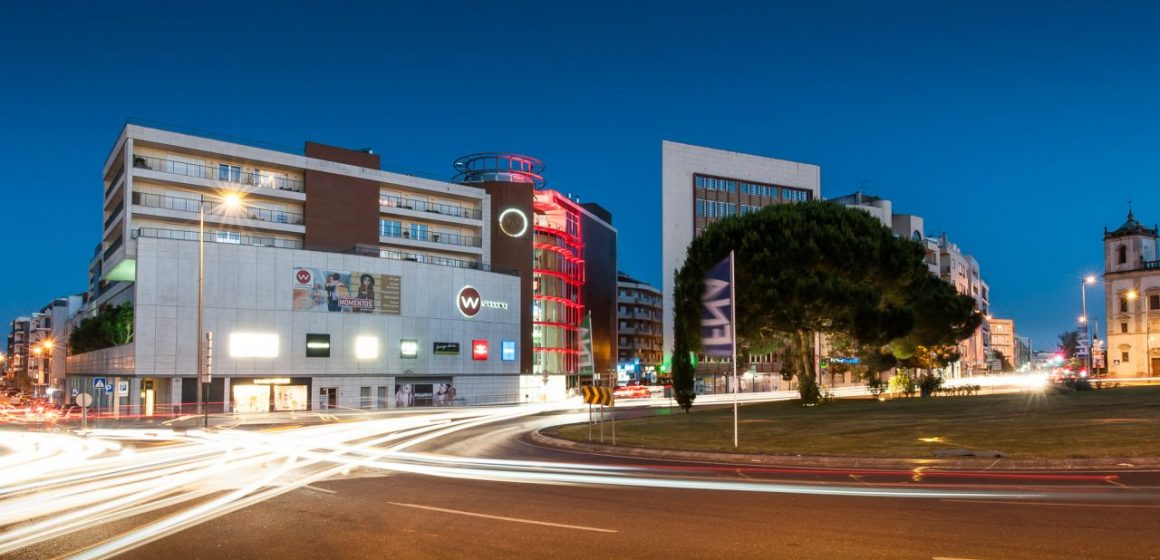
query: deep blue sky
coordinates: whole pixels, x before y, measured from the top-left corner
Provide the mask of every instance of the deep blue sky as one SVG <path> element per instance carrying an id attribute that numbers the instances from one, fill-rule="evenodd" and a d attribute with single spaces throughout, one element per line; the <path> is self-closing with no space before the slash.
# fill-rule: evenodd
<path id="1" fill-rule="evenodd" d="M 897 212 L 923 215 L 930 236 L 944 231 L 981 262 L 996 315 L 1015 318 L 1018 331 L 1042 347 L 1075 322 L 1082 273 L 1102 270 L 1102 228 L 1122 223 L 1129 197 L 1146 223 L 1160 220 L 1156 162 L 1160 153 L 1160 14 L 1151 3 L 955 1 L 929 2 L 672 2 L 484 3 L 208 2 L 170 7 L 163 3 L 7 1 L 0 22 L 0 184 L 6 197 L 0 207 L 7 288 L 0 292 L 0 316 L 5 321 L 86 286 L 86 265 L 101 232 L 101 164 L 126 117 L 143 118 L 297 149 L 308 139 L 355 148 L 374 147 L 388 168 L 450 178 L 454 157 L 476 151 L 508 149 L 544 159 L 550 186 L 608 206 L 621 233 L 621 269 L 660 284 L 660 140 L 667 139 L 820 164 L 824 197 L 846 194 L 860 188 L 893 200 Z"/>

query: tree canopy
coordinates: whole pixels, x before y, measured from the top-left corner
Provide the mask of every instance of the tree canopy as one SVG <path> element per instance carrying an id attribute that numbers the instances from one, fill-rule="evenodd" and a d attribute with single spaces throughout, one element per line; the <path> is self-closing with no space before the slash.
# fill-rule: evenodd
<path id="1" fill-rule="evenodd" d="M 675 303 L 674 387 L 682 406 L 692 406 L 692 363 L 677 359 L 681 351 L 700 351 L 699 309 L 705 271 L 728 256 L 731 249 L 735 254 L 738 347 L 755 354 L 786 350 L 803 402 L 816 402 L 820 396 L 816 382 L 814 333 L 848 337 L 877 368 L 899 357 L 897 349 L 951 345 L 974 332 L 982 320 L 971 297 L 957 294 L 951 285 L 932 276 L 923 260 L 924 250 L 919 243 L 894 236 L 891 230 L 865 212 L 830 202 L 810 202 L 769 206 L 755 213 L 727 218 L 711 225 L 690 244 L 684 266 L 676 272 Z"/>
<path id="2" fill-rule="evenodd" d="M 84 319 L 69 335 L 69 354 L 78 354 L 133 342 L 134 323 L 133 308 L 131 303 L 126 302 L 120 305 L 112 306 L 102 306 L 96 316 Z"/>

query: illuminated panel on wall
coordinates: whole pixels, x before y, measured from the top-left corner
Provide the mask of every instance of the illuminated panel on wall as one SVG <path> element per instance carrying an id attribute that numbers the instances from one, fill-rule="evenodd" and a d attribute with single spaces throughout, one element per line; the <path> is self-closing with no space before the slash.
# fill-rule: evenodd
<path id="1" fill-rule="evenodd" d="M 260 333 L 234 332 L 229 335 L 229 355 L 233 358 L 274 358 L 278 356 L 279 350 L 279 336 L 274 333 Z"/>
<path id="2" fill-rule="evenodd" d="M 417 340 L 411 339 L 402 339 L 400 342 L 400 354 L 402 358 L 416 358 L 418 351 L 418 344 Z"/>
<path id="3" fill-rule="evenodd" d="M 379 358 L 379 347 L 378 338 L 374 336 L 358 336 L 355 341 L 355 357 L 359 360 L 373 360 Z"/>
<path id="4" fill-rule="evenodd" d="M 472 358 L 477 361 L 488 360 L 489 348 L 488 341 L 483 339 L 476 339 L 472 341 Z"/>

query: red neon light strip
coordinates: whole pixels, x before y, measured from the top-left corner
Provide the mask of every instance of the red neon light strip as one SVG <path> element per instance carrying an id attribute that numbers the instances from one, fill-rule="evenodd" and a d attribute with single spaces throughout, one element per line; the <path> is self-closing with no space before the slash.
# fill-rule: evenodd
<path id="1" fill-rule="evenodd" d="M 556 327 L 574 331 L 578 331 L 580 326 L 567 323 L 552 322 L 544 321 L 534 321 L 533 324 L 536 325 L 540 325 L 552 327 Z"/>
<path id="2" fill-rule="evenodd" d="M 583 281 L 578 276 L 570 276 L 560 272 L 545 269 L 535 268 L 534 267 L 533 272 L 539 274 L 549 275 L 561 278 L 570 284 L 579 286 L 583 285 Z"/>
<path id="3" fill-rule="evenodd" d="M 536 299 L 556 302 L 558 303 L 562 303 L 569 306 L 573 306 L 578 308 L 582 308 L 583 306 L 581 303 L 554 296 L 538 295 L 534 295 L 533 298 Z"/>

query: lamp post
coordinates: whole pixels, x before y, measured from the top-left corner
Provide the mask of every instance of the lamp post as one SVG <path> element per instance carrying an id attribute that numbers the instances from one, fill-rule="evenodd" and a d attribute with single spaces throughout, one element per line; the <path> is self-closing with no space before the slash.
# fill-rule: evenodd
<path id="1" fill-rule="evenodd" d="M 1141 304 L 1142 313 L 1146 327 L 1145 350 L 1145 359 L 1148 377 L 1151 377 L 1150 335 L 1150 321 L 1145 307 Z M 1134 301 L 1139 299 L 1139 292 L 1134 289 L 1129 289 L 1124 296 L 1127 301 Z"/>
<path id="2" fill-rule="evenodd" d="M 206 368 L 206 356 L 204 343 L 206 336 L 204 329 L 204 246 L 205 234 L 204 227 L 205 211 L 207 202 L 204 195 L 200 195 L 198 204 L 199 220 L 198 251 L 198 300 L 197 323 L 197 381 L 199 386 L 198 395 L 198 407 L 203 416 L 203 427 L 208 427 L 208 417 L 207 386 L 210 382 L 209 373 Z M 229 210 L 239 207 L 241 203 L 241 195 L 235 192 L 223 194 L 220 200 L 222 208 Z"/>
<path id="3" fill-rule="evenodd" d="M 1096 277 L 1093 275 L 1086 275 L 1081 282 L 1081 314 L 1079 321 L 1083 327 L 1083 334 L 1087 350 L 1086 364 L 1088 375 L 1092 375 L 1092 363 L 1093 365 L 1091 350 L 1091 331 L 1086 310 L 1086 286 L 1096 284 Z"/>

